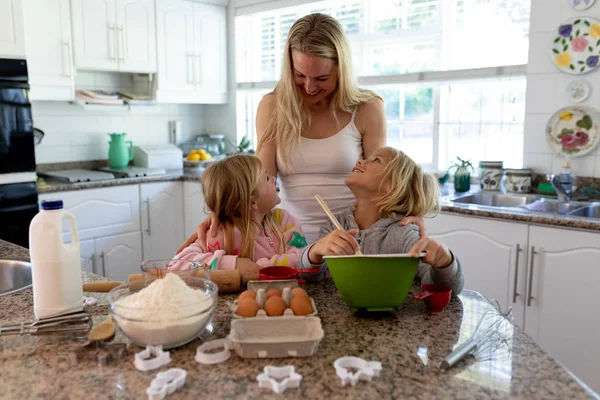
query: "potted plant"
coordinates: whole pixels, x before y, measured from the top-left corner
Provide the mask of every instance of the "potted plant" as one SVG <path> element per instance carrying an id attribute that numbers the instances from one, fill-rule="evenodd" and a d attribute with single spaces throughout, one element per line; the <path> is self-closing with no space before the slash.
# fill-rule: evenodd
<path id="1" fill-rule="evenodd" d="M 228 139 L 227 140 L 231 146 L 235 149 L 235 151 L 227 154 L 227 155 L 231 155 L 239 153 L 249 153 L 253 154 L 256 152 L 251 148 L 252 142 L 247 136 L 244 136 L 241 140 L 238 146 L 233 143 Z"/>
<path id="2" fill-rule="evenodd" d="M 449 171 L 455 168 L 454 177 L 454 186 L 455 192 L 466 192 L 470 190 L 471 180 L 471 174 L 469 168 L 473 171 L 473 166 L 470 160 L 464 160 L 457 156 L 457 161 L 453 161 Z"/>

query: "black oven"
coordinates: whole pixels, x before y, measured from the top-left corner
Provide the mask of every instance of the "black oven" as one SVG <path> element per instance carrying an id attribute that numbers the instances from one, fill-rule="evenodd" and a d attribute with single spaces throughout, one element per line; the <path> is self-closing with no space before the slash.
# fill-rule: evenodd
<path id="1" fill-rule="evenodd" d="M 36 182 L 25 182 L 25 183 L 0 184 L 0 239 L 28 248 L 29 226 L 32 219 L 38 212 L 38 202 Z"/>
<path id="2" fill-rule="evenodd" d="M 35 171 L 34 134 L 31 109 L 29 98 L 29 88 L 26 60 L 0 59 L 0 174 L 18 172 Z"/>

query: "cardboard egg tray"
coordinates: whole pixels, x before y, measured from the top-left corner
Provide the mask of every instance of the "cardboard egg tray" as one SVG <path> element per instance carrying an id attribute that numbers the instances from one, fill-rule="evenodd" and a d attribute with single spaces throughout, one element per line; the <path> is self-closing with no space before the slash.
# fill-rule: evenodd
<path id="1" fill-rule="evenodd" d="M 298 281 L 291 279 L 293 280 L 257 280 L 249 281 L 247 285 L 247 289 L 256 292 L 256 300 L 260 308 L 257 313 L 256 317 L 244 317 L 237 314 L 237 300 L 230 304 L 230 308 L 233 314 L 232 316 L 234 319 L 271 318 L 292 317 L 296 318 L 300 317 L 317 316 L 317 309 L 314 301 L 312 297 L 309 297 L 313 312 L 305 316 L 295 316 L 289 305 L 292 297 L 290 292 L 293 288 L 298 287 Z M 268 316 L 263 308 L 266 300 L 266 292 L 271 289 L 278 289 L 282 290 L 282 297 L 287 307 L 282 316 Z"/>
<path id="2" fill-rule="evenodd" d="M 295 357 L 306 357 L 315 354 L 324 335 L 320 318 L 309 316 L 283 316 L 275 318 L 254 318 L 232 319 L 231 328 L 228 340 L 237 355 L 243 358 L 272 358 Z"/>

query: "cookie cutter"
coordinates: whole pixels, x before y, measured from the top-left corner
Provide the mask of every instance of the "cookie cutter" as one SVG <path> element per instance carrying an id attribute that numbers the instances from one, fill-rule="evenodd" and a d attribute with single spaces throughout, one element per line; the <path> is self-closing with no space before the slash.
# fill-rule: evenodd
<path id="1" fill-rule="evenodd" d="M 150 386 L 145 390 L 149 400 L 161 400 L 184 386 L 187 375 L 187 371 L 185 369 L 177 368 L 172 368 L 166 371 L 158 373 L 155 379 L 153 379 Z"/>
<path id="2" fill-rule="evenodd" d="M 370 382 L 374 376 L 379 376 L 382 366 L 381 362 L 373 361 L 365 361 L 364 359 L 357 357 L 342 357 L 334 360 L 334 365 L 337 374 L 341 381 L 341 385 L 345 386 L 349 383 L 354 387 L 359 380 L 368 381 Z M 357 371 L 353 373 L 348 371 L 348 368 L 356 369 Z"/>
<path id="3" fill-rule="evenodd" d="M 218 339 L 210 341 L 204 343 L 197 348 L 195 359 L 198 363 L 207 364 L 214 364 L 221 363 L 229 359 L 231 355 L 229 341 L 226 339 Z M 218 349 L 223 347 L 223 351 L 215 353 L 208 353 L 208 351 Z"/>
<path id="4" fill-rule="evenodd" d="M 146 349 L 142 351 L 135 354 L 134 359 L 134 365 L 138 370 L 143 371 L 147 371 L 155 369 L 167 364 L 171 361 L 170 354 L 168 351 L 163 351 L 161 346 L 152 346 L 148 345 Z"/>
<path id="5" fill-rule="evenodd" d="M 270 389 L 277 394 L 282 394 L 287 388 L 298 388 L 303 376 L 295 372 L 295 367 L 290 365 L 281 367 L 271 366 L 266 366 L 263 373 L 257 376 L 257 381 L 260 388 L 266 388 Z"/>

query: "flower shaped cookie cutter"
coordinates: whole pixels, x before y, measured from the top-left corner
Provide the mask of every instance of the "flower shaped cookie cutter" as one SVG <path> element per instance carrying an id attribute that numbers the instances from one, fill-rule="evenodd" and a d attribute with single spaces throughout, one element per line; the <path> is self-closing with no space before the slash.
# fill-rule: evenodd
<path id="1" fill-rule="evenodd" d="M 374 376 L 379 376 L 382 366 L 381 362 L 373 361 L 365 361 L 364 359 L 356 357 L 342 357 L 334 360 L 334 365 L 337 374 L 341 380 L 341 385 L 345 386 L 349 383 L 354 387 L 359 380 L 368 381 L 370 382 Z M 357 371 L 353 373 L 348 371 L 348 368 L 356 369 Z"/>
<path id="2" fill-rule="evenodd" d="M 226 339 L 219 339 L 210 341 L 204 343 L 197 348 L 195 359 L 198 363 L 207 364 L 215 364 L 223 362 L 229 359 L 231 354 L 229 341 Z M 209 351 L 213 350 L 223 348 L 223 351 L 215 353 L 209 353 Z"/>
<path id="3" fill-rule="evenodd" d="M 177 368 L 172 368 L 163 372 L 159 372 L 156 377 L 151 383 L 150 387 L 147 388 L 146 392 L 149 400 L 162 400 L 168 395 L 173 393 L 177 390 L 184 386 L 187 375 L 187 371 L 185 369 Z"/>
<path id="4" fill-rule="evenodd" d="M 163 351 L 161 346 L 147 346 L 145 350 L 135 354 L 134 359 L 134 365 L 138 370 L 143 371 L 147 371 L 155 369 L 167 364 L 171 361 L 170 354 L 168 351 Z"/>
<path id="5" fill-rule="evenodd" d="M 298 388 L 303 376 L 295 372 L 295 367 L 290 365 L 281 367 L 271 366 L 266 366 L 263 373 L 257 376 L 257 381 L 260 388 L 267 388 L 278 394 L 284 393 L 287 388 Z"/>

